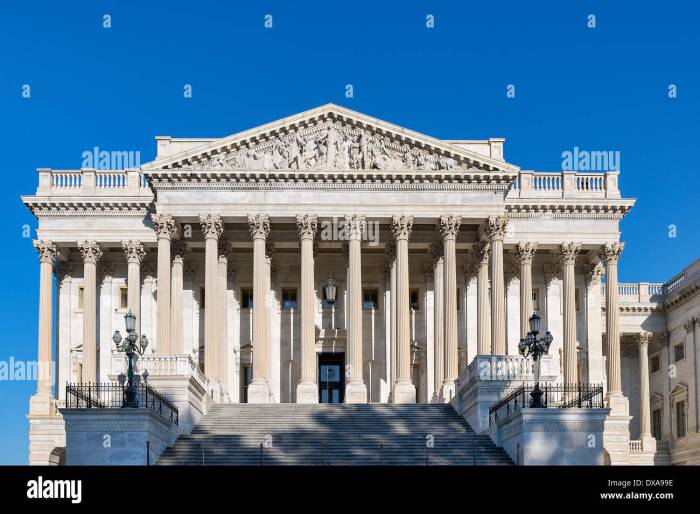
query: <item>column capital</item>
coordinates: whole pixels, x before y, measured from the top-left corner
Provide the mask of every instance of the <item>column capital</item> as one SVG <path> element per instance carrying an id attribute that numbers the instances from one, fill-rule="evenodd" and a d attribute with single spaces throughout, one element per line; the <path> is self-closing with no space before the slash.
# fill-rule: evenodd
<path id="1" fill-rule="evenodd" d="M 114 275 L 114 264 L 111 262 L 105 260 L 101 260 L 97 266 L 97 270 L 104 282 L 112 279 Z"/>
<path id="2" fill-rule="evenodd" d="M 461 216 L 443 215 L 439 219 L 440 227 L 440 231 L 443 239 L 455 239 L 460 227 L 461 223 Z"/>
<path id="3" fill-rule="evenodd" d="M 53 264 L 54 260 L 57 256 L 59 252 L 56 246 L 52 241 L 44 240 L 34 240 L 33 245 L 35 249 L 39 255 L 40 262 L 47 262 Z"/>
<path id="4" fill-rule="evenodd" d="M 54 273 L 56 276 L 57 282 L 62 285 L 71 281 L 74 270 L 74 267 L 72 261 L 57 261 L 54 267 Z"/>
<path id="5" fill-rule="evenodd" d="M 79 249 L 83 260 L 85 263 L 89 263 L 96 264 L 100 260 L 103 255 L 103 253 L 99 245 L 96 241 L 92 240 L 85 240 L 77 243 Z"/>
<path id="6" fill-rule="evenodd" d="M 472 278 L 476 277 L 478 273 L 479 263 L 474 261 L 468 263 L 464 265 L 464 271 L 465 285 L 469 284 Z"/>
<path id="7" fill-rule="evenodd" d="M 267 239 L 265 243 L 265 258 L 269 261 L 271 261 L 275 250 L 274 244 L 271 240 Z"/>
<path id="8" fill-rule="evenodd" d="M 477 262 L 482 265 L 488 265 L 490 257 L 491 246 L 488 241 L 481 241 L 474 244 L 472 251 Z"/>
<path id="9" fill-rule="evenodd" d="M 257 214 L 258 215 L 249 215 L 248 219 L 250 234 L 252 239 L 265 239 L 269 236 L 270 230 L 270 221 L 269 216 Z"/>
<path id="10" fill-rule="evenodd" d="M 543 272 L 546 285 L 549 285 L 553 279 L 559 277 L 561 271 L 561 267 L 560 263 L 546 263 L 543 268 Z"/>
<path id="11" fill-rule="evenodd" d="M 221 216 L 212 214 L 199 215 L 200 225 L 205 239 L 218 239 L 223 233 L 223 222 Z"/>
<path id="12" fill-rule="evenodd" d="M 504 265 L 504 282 L 507 287 L 520 273 L 520 268 L 516 262 L 509 262 Z"/>
<path id="13" fill-rule="evenodd" d="M 346 215 L 344 219 L 344 228 L 347 240 L 361 240 L 366 232 L 366 217 L 358 215 Z"/>
<path id="14" fill-rule="evenodd" d="M 171 248 L 173 263 L 184 264 L 184 256 L 186 252 L 187 254 L 188 249 L 187 245 L 182 241 L 175 241 Z"/>
<path id="15" fill-rule="evenodd" d="M 537 242 L 519 242 L 516 247 L 516 254 L 518 261 L 519 265 L 532 265 L 537 248 Z"/>
<path id="16" fill-rule="evenodd" d="M 413 222 L 413 216 L 393 216 L 392 221 L 392 228 L 393 234 L 396 240 L 409 240 L 412 230 Z"/>
<path id="17" fill-rule="evenodd" d="M 585 277 L 587 286 L 590 287 L 590 286 L 600 284 L 602 277 L 604 274 L 604 266 L 600 263 L 596 263 L 598 264 L 591 265 L 587 272 Z"/>
<path id="18" fill-rule="evenodd" d="M 560 261 L 563 266 L 574 265 L 581 248 L 581 243 L 571 242 L 567 242 L 560 245 Z"/>
<path id="19" fill-rule="evenodd" d="M 158 239 L 171 239 L 175 235 L 176 231 L 175 221 L 172 216 L 163 214 L 151 213 L 151 219 Z"/>
<path id="20" fill-rule="evenodd" d="M 444 256 L 444 245 L 442 241 L 437 241 L 430 244 L 429 251 L 432 258 L 433 267 L 443 260 Z"/>
<path id="21" fill-rule="evenodd" d="M 601 247 L 600 259 L 608 265 L 617 265 L 622 252 L 624 248 L 624 243 L 620 242 L 615 242 L 611 243 L 607 243 Z"/>
<path id="22" fill-rule="evenodd" d="M 219 238 L 217 247 L 218 251 L 218 255 L 219 261 L 224 260 L 228 260 L 232 256 L 233 252 L 232 243 L 226 239 L 222 238 Z"/>
<path id="23" fill-rule="evenodd" d="M 143 260 L 145 256 L 145 252 L 143 244 L 139 241 L 135 240 L 130 240 L 126 241 L 122 241 L 122 246 L 127 262 L 130 263 L 140 264 Z"/>
<path id="24" fill-rule="evenodd" d="M 484 232 L 488 239 L 492 241 L 499 240 L 503 240 L 505 236 L 507 229 L 508 222 L 508 218 L 501 216 L 496 216 L 494 217 L 489 217 L 484 228 Z"/>
<path id="25" fill-rule="evenodd" d="M 654 333 L 647 331 L 644 330 L 637 334 L 637 340 L 640 347 L 647 347 Z"/>
<path id="26" fill-rule="evenodd" d="M 691 317 L 690 319 L 686 321 L 683 325 L 687 332 L 692 332 L 696 324 L 700 323 L 700 320 L 694 317 Z"/>
<path id="27" fill-rule="evenodd" d="M 316 234 L 318 225 L 318 219 L 316 215 L 311 215 L 306 214 L 302 215 L 297 215 L 297 227 L 299 234 L 301 240 L 308 239 L 314 240 Z"/>

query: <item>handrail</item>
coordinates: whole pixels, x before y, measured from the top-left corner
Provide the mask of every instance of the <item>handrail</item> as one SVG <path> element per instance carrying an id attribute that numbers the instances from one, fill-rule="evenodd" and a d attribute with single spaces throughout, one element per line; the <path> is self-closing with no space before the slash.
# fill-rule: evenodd
<path id="1" fill-rule="evenodd" d="M 74 384 L 68 383 L 66 387 L 66 408 L 77 409 L 106 409 L 129 408 L 127 401 L 128 386 L 116 383 L 78 383 Z M 179 424 L 179 413 L 177 408 L 155 390 L 146 384 L 139 384 L 132 386 L 135 390 L 135 401 L 139 408 L 146 408 L 151 410 L 175 425 Z"/>

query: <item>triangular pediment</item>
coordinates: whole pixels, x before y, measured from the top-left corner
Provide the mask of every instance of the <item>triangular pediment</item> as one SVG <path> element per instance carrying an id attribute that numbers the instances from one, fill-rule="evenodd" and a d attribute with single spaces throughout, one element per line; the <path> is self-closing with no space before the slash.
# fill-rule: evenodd
<path id="1" fill-rule="evenodd" d="M 263 171 L 286 170 L 335 170 L 339 171 L 362 170 L 403 171 L 409 170 L 445 171 L 517 172 L 518 167 L 464 148 L 331 104 L 219 139 L 214 140 L 168 157 L 156 160 L 141 167 L 144 171 L 189 170 L 244 170 Z"/>

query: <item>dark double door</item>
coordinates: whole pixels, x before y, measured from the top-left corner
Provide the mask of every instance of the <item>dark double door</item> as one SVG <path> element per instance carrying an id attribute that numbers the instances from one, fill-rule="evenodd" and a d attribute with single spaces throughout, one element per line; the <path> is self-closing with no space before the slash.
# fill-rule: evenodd
<path id="1" fill-rule="evenodd" d="M 319 403 L 343 403 L 344 399 L 345 373 L 345 353 L 320 353 L 318 359 Z"/>

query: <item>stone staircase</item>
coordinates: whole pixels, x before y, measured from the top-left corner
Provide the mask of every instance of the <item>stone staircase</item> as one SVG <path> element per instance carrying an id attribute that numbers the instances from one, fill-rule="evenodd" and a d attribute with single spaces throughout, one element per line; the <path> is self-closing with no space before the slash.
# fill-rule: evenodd
<path id="1" fill-rule="evenodd" d="M 507 465 L 512 463 L 507 454 L 493 444 L 489 437 L 476 435 L 465 420 L 449 405 L 335 404 L 285 404 L 265 405 L 243 404 L 219 404 L 213 406 L 194 428 L 191 434 L 183 435 L 161 455 L 158 465 L 427 465 Z"/>

